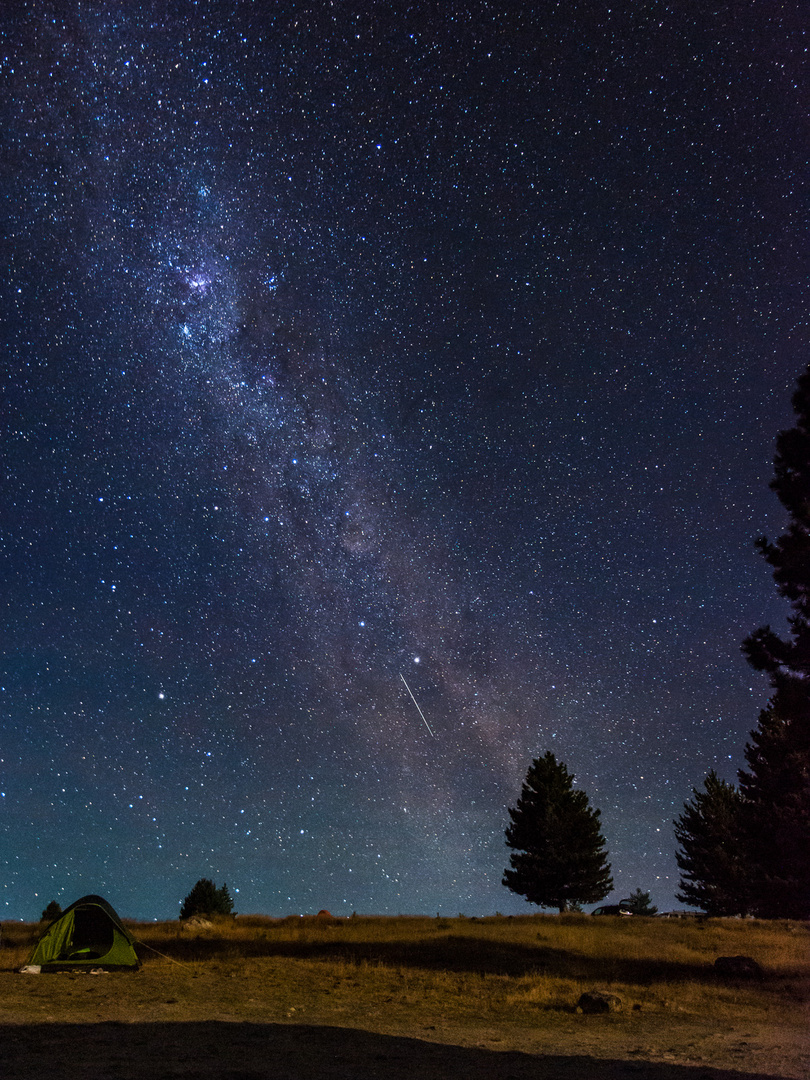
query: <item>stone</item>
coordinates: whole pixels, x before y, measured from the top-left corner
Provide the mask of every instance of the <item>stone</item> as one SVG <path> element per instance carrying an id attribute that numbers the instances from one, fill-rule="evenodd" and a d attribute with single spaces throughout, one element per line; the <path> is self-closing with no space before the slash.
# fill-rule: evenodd
<path id="1" fill-rule="evenodd" d="M 596 1014 L 618 1012 L 622 1010 L 623 1005 L 621 997 L 605 991 L 597 990 L 582 994 L 577 1004 L 577 1008 L 586 1014 Z"/>
<path id="2" fill-rule="evenodd" d="M 185 920 L 181 920 L 180 925 L 181 929 L 194 930 L 205 930 L 214 928 L 214 923 L 208 919 L 201 915 L 195 915 Z"/>

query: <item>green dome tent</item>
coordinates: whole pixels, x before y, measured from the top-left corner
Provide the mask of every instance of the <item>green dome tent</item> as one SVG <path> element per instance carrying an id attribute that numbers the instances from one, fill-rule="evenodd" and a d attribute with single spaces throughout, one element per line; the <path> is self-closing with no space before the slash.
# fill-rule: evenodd
<path id="1" fill-rule="evenodd" d="M 140 966 L 135 952 L 133 939 L 124 927 L 114 909 L 100 896 L 88 895 L 71 904 L 43 933 L 29 961 L 30 966 L 40 966 L 43 972 L 54 972 L 100 968 L 106 970 L 135 970 Z"/>

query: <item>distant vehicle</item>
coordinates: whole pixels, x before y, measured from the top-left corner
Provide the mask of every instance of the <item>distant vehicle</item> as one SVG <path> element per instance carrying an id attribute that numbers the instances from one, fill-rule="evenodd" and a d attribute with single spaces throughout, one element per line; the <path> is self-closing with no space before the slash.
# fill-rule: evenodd
<path id="1" fill-rule="evenodd" d="M 597 908 L 590 914 L 594 915 L 607 915 L 632 916 L 633 912 L 629 909 L 629 900 L 624 900 L 616 904 L 604 905 Z"/>

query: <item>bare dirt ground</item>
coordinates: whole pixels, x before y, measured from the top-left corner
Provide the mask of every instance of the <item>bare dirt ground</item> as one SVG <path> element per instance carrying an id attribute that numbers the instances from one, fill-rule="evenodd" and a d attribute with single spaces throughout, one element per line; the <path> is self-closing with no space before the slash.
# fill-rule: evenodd
<path id="1" fill-rule="evenodd" d="M 134 973 L 24 975 L 8 969 L 0 971 L 0 1072 L 3 1080 L 188 1080 L 192 1078 L 301 1080 L 318 1077 L 348 1080 L 443 1078 L 465 1080 L 723 1080 L 808 1079 L 810 1072 L 807 1004 L 759 1018 L 743 1007 L 738 1020 L 726 1011 L 722 1021 L 668 1002 L 665 1008 L 631 1007 L 610 1015 L 585 1015 L 572 1009 L 522 1011 L 514 1020 L 501 1008 L 477 1001 L 466 1013 L 455 1010 L 444 1016 L 440 1002 L 427 1011 L 405 972 L 369 996 L 368 981 L 349 967 L 325 969 L 318 978 L 289 958 L 266 957 L 185 964 L 158 958 Z"/>

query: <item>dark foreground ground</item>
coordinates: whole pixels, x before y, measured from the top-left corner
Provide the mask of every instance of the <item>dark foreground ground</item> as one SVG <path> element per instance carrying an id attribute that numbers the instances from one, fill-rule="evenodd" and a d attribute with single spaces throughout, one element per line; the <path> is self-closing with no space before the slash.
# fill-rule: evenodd
<path id="1" fill-rule="evenodd" d="M 591 1056 L 504 1051 L 446 1044 L 344 1028 L 322 1026 L 215 1022 L 128 1024 L 120 1023 L 11 1025 L 3 1028 L 2 1067 L 3 1080 L 112 1080 L 142 1080 L 190 1080 L 194 1078 L 217 1080 L 310 1080 L 313 1076 L 333 1080 L 438 1080 L 628 1080 L 771 1080 L 776 1074 L 662 1062 L 602 1059 Z"/>

